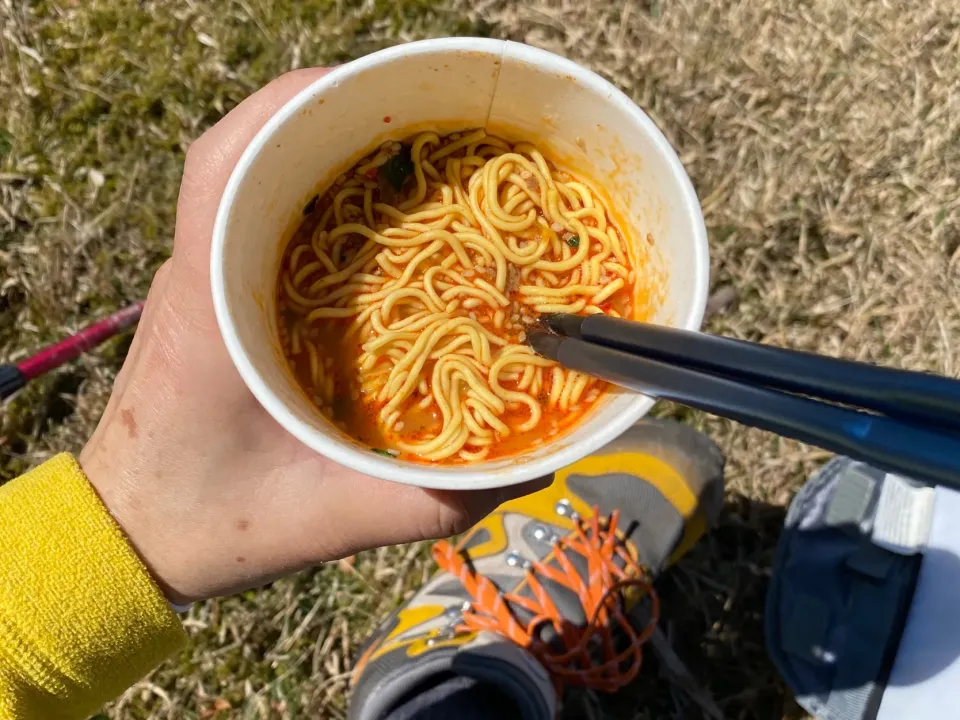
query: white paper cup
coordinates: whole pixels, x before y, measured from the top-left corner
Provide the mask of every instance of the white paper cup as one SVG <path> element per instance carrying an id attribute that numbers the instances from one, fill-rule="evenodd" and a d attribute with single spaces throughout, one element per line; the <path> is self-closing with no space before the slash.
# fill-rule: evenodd
<path id="1" fill-rule="evenodd" d="M 447 132 L 477 127 L 536 143 L 548 156 L 605 191 L 618 214 L 618 224 L 643 266 L 637 270 L 659 285 L 654 321 L 688 329 L 700 328 L 708 287 L 709 259 L 706 233 L 697 196 L 673 149 L 652 121 L 626 96 L 597 75 L 561 57 L 517 43 L 484 39 L 441 39 L 408 44 L 381 51 L 338 68 L 297 95 L 267 123 L 241 157 L 221 201 L 214 231 L 211 268 L 214 302 L 220 329 L 232 359 L 250 390 L 280 424 L 309 447 L 351 468 L 382 478 L 424 487 L 466 490 L 511 485 L 553 472 L 600 448 L 641 418 L 654 403 L 649 397 L 624 392 L 608 394 L 572 431 L 521 454 L 491 461 L 449 466 L 413 463 L 381 456 L 342 433 L 312 406 L 289 369 L 279 346 L 276 313 L 276 286 L 282 253 L 307 201 L 384 140 L 405 138 L 424 128 Z"/>

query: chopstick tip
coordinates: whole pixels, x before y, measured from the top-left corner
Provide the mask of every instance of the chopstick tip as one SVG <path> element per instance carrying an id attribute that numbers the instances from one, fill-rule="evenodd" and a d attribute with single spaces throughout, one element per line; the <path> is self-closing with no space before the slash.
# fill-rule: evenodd
<path id="1" fill-rule="evenodd" d="M 538 354 L 548 359 L 556 361 L 558 357 L 560 346 L 564 339 L 563 337 L 547 332 L 537 330 L 527 333 L 526 340 L 527 344 Z"/>
<path id="2" fill-rule="evenodd" d="M 585 318 L 580 316 L 564 313 L 558 313 L 554 314 L 546 315 L 541 318 L 540 323 L 545 330 L 563 336 L 581 339 L 582 335 L 581 327 Z"/>

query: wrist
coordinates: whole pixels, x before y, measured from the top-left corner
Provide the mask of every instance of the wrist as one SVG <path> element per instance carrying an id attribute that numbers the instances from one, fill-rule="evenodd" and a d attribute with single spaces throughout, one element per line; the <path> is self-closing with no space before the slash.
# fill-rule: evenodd
<path id="1" fill-rule="evenodd" d="M 147 498 L 141 478 L 146 471 L 141 460 L 126 458 L 122 443 L 109 443 L 118 449 L 108 451 L 108 444 L 101 436 L 110 434 L 109 430 L 101 427 L 82 450 L 77 459 L 80 466 L 105 508 L 120 528 L 128 543 L 140 559 L 148 573 L 168 602 L 176 606 L 188 605 L 196 599 L 180 591 L 177 586 L 176 573 L 170 562 L 170 556 L 176 549 L 161 537 L 157 521 L 160 508 L 166 504 L 156 491 Z M 160 551 L 166 546 L 168 551 Z"/>

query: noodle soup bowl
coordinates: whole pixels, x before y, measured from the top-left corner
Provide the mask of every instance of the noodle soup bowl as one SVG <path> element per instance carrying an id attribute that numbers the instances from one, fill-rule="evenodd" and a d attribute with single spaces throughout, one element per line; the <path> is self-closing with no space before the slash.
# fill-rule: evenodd
<path id="1" fill-rule="evenodd" d="M 283 354 L 278 335 L 277 284 L 284 247 L 301 220 L 304 207 L 367 153 L 389 140 L 400 140 L 425 129 L 445 133 L 481 127 L 508 140 L 533 142 L 558 166 L 585 180 L 606 199 L 628 247 L 640 289 L 636 302 L 638 318 L 687 329 L 699 329 L 707 300 L 709 264 L 706 232 L 697 196 L 675 152 L 653 122 L 630 99 L 601 77 L 559 56 L 516 43 L 483 39 L 444 39 L 412 43 L 378 52 L 336 69 L 301 92 L 269 120 L 244 153 L 226 188 L 215 224 L 211 266 L 214 303 L 221 332 L 234 363 L 253 394 L 282 426 L 312 449 L 344 465 L 383 479 L 427 487 L 465 490 L 511 485 L 549 474 L 604 446 L 646 414 L 655 401 L 643 395 L 615 390 L 603 395 L 573 429 L 505 458 L 462 464 L 426 464 L 382 456 L 344 433 L 317 410 L 300 387 Z"/>

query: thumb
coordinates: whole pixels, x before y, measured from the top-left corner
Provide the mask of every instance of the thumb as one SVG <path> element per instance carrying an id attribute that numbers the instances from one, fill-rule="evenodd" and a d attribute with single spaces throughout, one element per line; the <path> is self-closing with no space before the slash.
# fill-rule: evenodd
<path id="1" fill-rule="evenodd" d="M 369 478 L 370 482 L 362 493 L 354 492 L 337 505 L 337 524 L 343 523 L 343 531 L 331 534 L 342 539 L 343 545 L 330 549 L 330 555 L 342 557 L 372 547 L 449 537 L 464 532 L 506 501 L 536 492 L 549 486 L 553 479 L 552 475 L 507 487 L 470 491 L 438 490 L 413 487 Z"/>
<path id="2" fill-rule="evenodd" d="M 439 509 L 435 525 L 427 526 L 423 535 L 425 539 L 445 538 L 464 532 L 501 505 L 513 499 L 531 494 L 548 487 L 552 483 L 553 475 L 539 478 L 517 485 L 473 491 L 425 490 L 425 493 Z"/>

